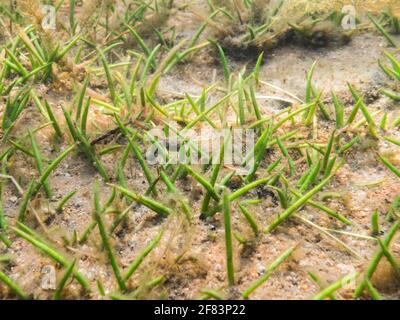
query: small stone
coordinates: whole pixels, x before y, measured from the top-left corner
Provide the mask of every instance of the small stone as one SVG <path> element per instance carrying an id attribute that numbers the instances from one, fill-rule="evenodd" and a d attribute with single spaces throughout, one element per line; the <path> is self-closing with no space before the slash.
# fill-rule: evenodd
<path id="1" fill-rule="evenodd" d="M 258 272 L 258 276 L 260 276 L 264 274 L 265 270 L 265 266 L 261 264 L 258 264 L 257 270 Z"/>
<path id="2" fill-rule="evenodd" d="M 19 199 L 15 196 L 11 196 L 10 199 L 11 202 L 14 203 Z"/>

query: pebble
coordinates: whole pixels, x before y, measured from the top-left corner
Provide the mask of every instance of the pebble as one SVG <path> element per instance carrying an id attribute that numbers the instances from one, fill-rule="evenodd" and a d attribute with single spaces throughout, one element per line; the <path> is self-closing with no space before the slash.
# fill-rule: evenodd
<path id="1" fill-rule="evenodd" d="M 265 270 L 265 266 L 261 264 L 259 264 L 257 268 L 258 270 L 258 275 L 260 276 L 264 274 Z"/>

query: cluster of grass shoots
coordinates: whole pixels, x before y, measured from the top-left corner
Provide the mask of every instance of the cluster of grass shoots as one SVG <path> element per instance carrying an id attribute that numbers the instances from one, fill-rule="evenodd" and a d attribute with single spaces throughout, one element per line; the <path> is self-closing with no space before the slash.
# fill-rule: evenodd
<path id="1" fill-rule="evenodd" d="M 282 1 L 275 7 L 261 10 L 266 1 L 209 1 L 210 17 L 191 38 L 176 43 L 174 31 L 161 28 L 174 1 L 132 2 L 121 18 L 120 3 L 111 1 L 94 14 L 96 21 L 93 27 L 103 30 L 106 41 L 98 42 L 75 14 L 76 1 L 70 0 L 68 25 L 64 26 L 67 40 L 61 43 L 47 35 L 38 26 L 19 24 L 20 19 L 8 14 L 14 31 L 1 48 L 3 55 L 0 73 L 0 95 L 6 100 L 2 119 L 0 195 L 10 179 L 21 195 L 16 222 L 6 218 L 0 197 L 0 241 L 9 248 L 16 236 L 23 239 L 60 265 L 64 270 L 53 299 L 60 299 L 70 278 L 76 280 L 88 294 L 97 289 L 77 270 L 78 260 L 69 258 L 63 254 L 58 242 L 28 226 L 28 215 L 36 215 L 32 202 L 40 192 L 50 201 L 53 197 L 52 178 L 56 169 L 67 157 L 80 156 L 94 168 L 102 180 L 95 183 L 93 194 L 93 219 L 79 235 L 76 230 L 71 237 L 64 240 L 66 246 L 77 246 L 87 242 L 90 237 L 100 238 L 117 286 L 109 298 L 137 298 L 144 289 L 149 290 L 164 283 L 168 274 L 157 274 L 140 288 L 130 281 L 146 259 L 163 240 L 164 228 L 151 240 L 127 267 L 123 268 L 113 241 L 117 230 L 127 218 L 135 203 L 145 207 L 162 219 L 181 214 L 191 226 L 194 219 L 213 220 L 217 214 L 223 217 L 226 260 L 226 288 L 238 284 L 235 262 L 235 241 L 244 246 L 249 240 L 236 229 L 232 221 L 238 213 L 251 230 L 251 240 L 277 232 L 293 218 L 317 230 L 355 256 L 357 252 L 335 236 L 335 232 L 317 225 L 301 214 L 304 207 L 309 206 L 343 226 L 353 225 L 349 217 L 334 210 L 315 196 L 328 186 L 359 142 L 361 133 L 368 135 L 371 139 L 379 139 L 387 124 L 378 126 L 362 95 L 349 83 L 349 93 L 355 100 L 347 117 L 344 104 L 332 91 L 332 105 L 327 104 L 312 79 L 319 65 L 314 63 L 307 74 L 304 98 L 293 103 L 293 95 L 284 91 L 286 97 L 272 97 L 292 104 L 273 115 L 264 115 L 259 104 L 257 91 L 262 82 L 259 76 L 264 53 L 260 54 L 253 69 L 231 70 L 226 54 L 227 42 L 211 40 L 199 44 L 205 25 L 210 24 L 219 30 L 225 25 L 240 25 L 239 43 L 247 47 L 273 45 L 290 30 L 310 39 L 323 23 L 335 31 L 335 13 L 321 15 L 318 21 L 311 15 L 299 17 L 277 30 L 277 22 L 286 8 Z M 160 79 L 196 52 L 209 45 L 215 47 L 222 64 L 223 80 L 204 89 L 199 97 L 193 97 L 186 93 L 171 102 L 164 102 L 157 96 Z M 380 295 L 370 282 L 380 260 L 385 257 L 398 272 L 398 265 L 390 250 L 390 245 L 399 227 L 399 216 L 393 204 L 392 217 L 393 224 L 382 241 L 379 237 L 381 227 L 378 212 L 372 216 L 372 239 L 376 241 L 378 250 L 355 292 L 356 299 L 367 289 L 373 299 Z M 256 139 L 253 149 L 243 157 L 242 166 L 251 165 L 246 172 L 239 172 L 222 164 L 225 149 L 229 148 L 232 126 L 256 130 Z M 187 153 L 206 157 L 206 164 L 198 167 L 190 163 L 174 163 L 163 146 L 148 133 L 159 125 L 164 131 L 179 137 Z M 202 126 L 227 130 L 215 162 L 205 156 L 187 132 Z M 38 84 L 62 84 L 63 72 L 71 75 L 76 68 L 83 71 L 83 77 L 73 77 L 68 89 L 73 98 L 58 108 L 50 100 L 50 95 L 38 94 Z M 18 152 L 29 158 L 34 165 L 35 175 L 28 184 L 21 187 L 8 171 L 8 163 Z M 252 208 L 263 201 L 252 196 L 258 188 L 266 188 L 278 199 L 277 216 L 260 222 Z M 299 244 L 289 245 L 267 268 L 263 276 L 242 291 L 242 298 L 247 299 L 268 280 L 273 272 L 289 259 Z M 203 189 L 199 213 L 192 211 L 188 197 L 180 188 L 179 179 L 191 179 Z M 129 156 L 133 156 L 147 183 L 147 191 L 133 190 L 125 171 Z M 36 107 L 44 124 L 20 134 L 16 127 L 30 107 Z M 52 143 L 58 154 L 48 159 L 36 134 L 49 126 L 53 132 Z M 354 279 L 357 275 L 352 274 L 324 288 L 314 299 L 333 298 L 346 280 Z M 166 161 L 158 166 L 149 165 L 143 155 L 147 147 L 154 143 Z M 400 80 L 400 65 L 393 55 L 385 53 L 391 64 L 380 63 L 382 70 L 394 80 Z M 112 130 L 91 130 L 89 123 L 95 110 L 106 117 Z M 0 280 L 21 299 L 30 298 L 8 275 L 0 271 Z M 387 14 L 381 21 L 370 18 L 383 34 L 388 25 L 396 31 L 398 21 Z M 78 191 L 72 191 L 62 196 L 55 206 L 55 212 L 62 215 L 65 208 Z M 324 142 L 319 142 L 318 124 L 323 121 L 332 123 L 334 127 Z M 203 289 L 201 298 L 222 299 L 219 289 Z M 379 153 L 376 158 L 400 178 L 400 170 Z M 112 192 L 102 204 L 99 183 Z M 112 136 L 118 136 L 118 145 L 100 147 Z M 382 88 L 382 93 L 394 100 L 400 100 L 397 94 Z M 100 78 L 102 92 L 94 92 L 92 84 Z M 107 296 L 101 281 L 96 283 L 98 294 Z M 299 134 L 300 128 L 311 133 L 309 142 Z M 227 123 L 227 113 L 236 115 L 234 123 Z M 111 167 L 105 159 L 110 154 L 116 159 Z M 386 140 L 398 146 L 400 142 L 384 135 Z M 230 190 L 230 186 L 236 178 L 240 187 Z M 131 40 L 136 45 L 131 50 L 124 48 Z M 268 161 L 267 153 L 275 153 L 275 161 Z M 166 191 L 175 201 L 166 201 L 163 196 Z M 176 120 L 180 126 L 178 131 L 169 124 Z M 123 209 L 114 206 L 119 200 Z M 312 279 L 319 284 L 318 278 L 315 274 Z M 127 59 L 118 59 L 123 52 Z M 399 126 L 399 120 L 391 125 Z"/>
<path id="2" fill-rule="evenodd" d="M 293 37 L 301 43 L 316 47 L 323 46 L 328 46 L 332 44 L 343 44 L 349 41 L 353 31 L 343 30 L 340 26 L 343 15 L 341 11 L 343 3 L 336 1 L 326 1 L 312 2 L 299 0 L 295 1 L 244 0 L 238 1 L 223 1 L 209 0 L 208 4 L 210 10 L 209 23 L 216 38 L 220 41 L 221 45 L 233 55 L 241 56 L 241 51 L 250 52 L 256 49 L 260 51 L 273 48 Z"/>

